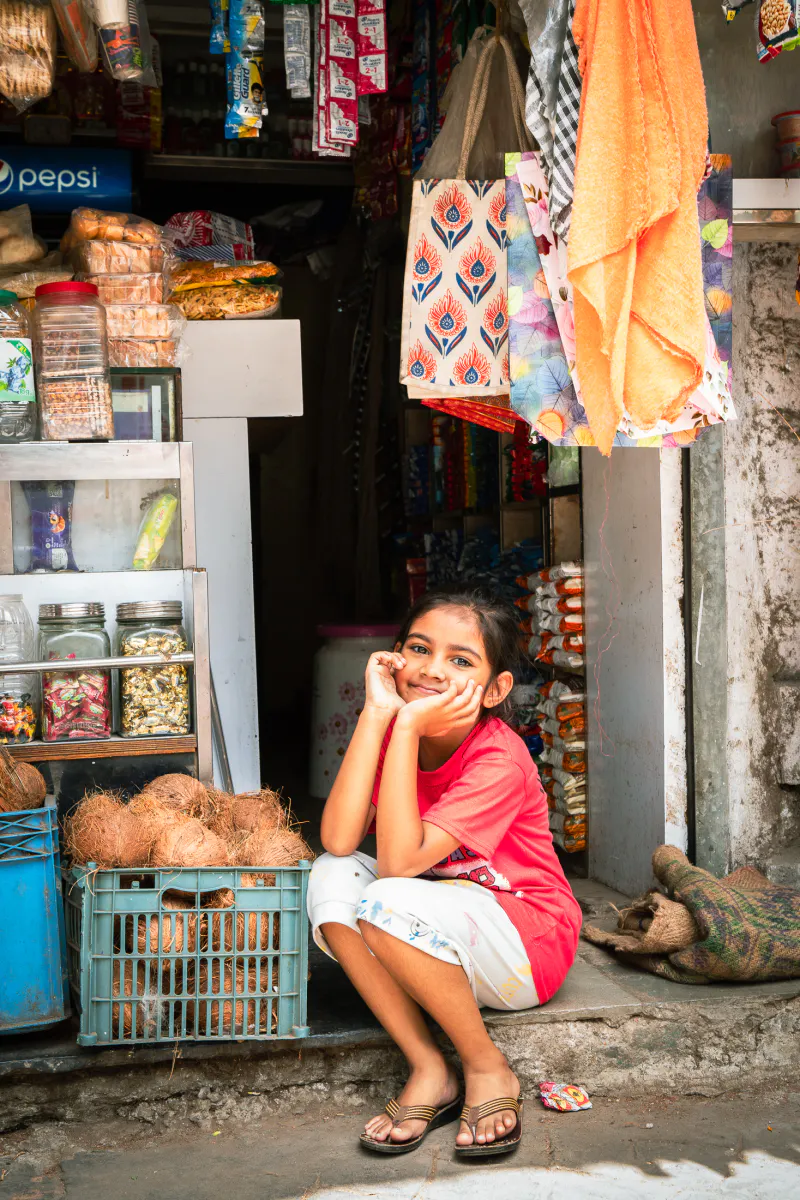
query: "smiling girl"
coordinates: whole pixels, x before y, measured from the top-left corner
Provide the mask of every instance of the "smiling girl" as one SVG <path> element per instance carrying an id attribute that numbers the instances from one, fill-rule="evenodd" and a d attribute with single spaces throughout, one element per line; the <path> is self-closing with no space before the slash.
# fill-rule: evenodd
<path id="1" fill-rule="evenodd" d="M 525 743 L 505 725 L 520 636 L 513 608 L 482 591 L 424 596 L 407 617 L 393 652 L 373 653 L 366 669 L 366 703 L 324 810 L 320 835 L 326 851 L 313 865 L 307 903 L 316 943 L 339 962 L 358 991 L 406 1057 L 411 1074 L 399 1097 L 366 1124 L 361 1144 L 381 1153 L 403 1153 L 418 1147 L 429 1130 L 461 1117 L 455 1147 L 460 1156 L 500 1154 L 514 1149 L 521 1139 L 520 1083 L 484 1028 L 479 1007 L 516 1011 L 545 1003 L 562 984 L 575 955 L 582 916 L 553 849 L 545 795 Z M 444 1029 L 462 1060 L 466 1096 L 424 1019 L 423 1009 Z M 377 861 L 358 849 L 375 823 Z"/>

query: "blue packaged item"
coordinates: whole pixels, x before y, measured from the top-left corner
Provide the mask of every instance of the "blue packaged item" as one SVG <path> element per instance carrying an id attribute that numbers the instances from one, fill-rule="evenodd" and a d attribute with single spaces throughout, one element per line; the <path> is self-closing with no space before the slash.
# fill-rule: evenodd
<path id="1" fill-rule="evenodd" d="M 225 126 L 225 139 L 257 138 L 268 110 L 264 101 L 263 70 L 261 57 L 241 54 L 233 49 L 226 57 L 227 103 L 227 112 Z"/>
<path id="2" fill-rule="evenodd" d="M 221 54 L 226 53 L 230 50 L 229 31 L 229 0 L 210 0 L 211 18 L 210 47 L 210 54 Z"/>
<path id="3" fill-rule="evenodd" d="M 262 52 L 265 44 L 265 18 L 263 4 L 256 0 L 230 0 L 229 27 L 230 48 L 235 53 L 251 55 Z"/>
<path id="4" fill-rule="evenodd" d="M 33 572 L 54 571 L 77 571 L 71 543 L 72 507 L 74 492 L 74 481 L 22 481 L 31 516 L 31 558 L 29 570 Z"/>

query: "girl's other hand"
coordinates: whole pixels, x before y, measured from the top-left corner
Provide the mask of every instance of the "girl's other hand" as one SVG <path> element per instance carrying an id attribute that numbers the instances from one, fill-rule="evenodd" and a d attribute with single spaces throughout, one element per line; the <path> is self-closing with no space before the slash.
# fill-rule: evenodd
<path id="1" fill-rule="evenodd" d="M 385 714 L 396 715 L 405 705 L 397 691 L 393 672 L 405 668 L 406 659 L 401 654 L 386 651 L 373 653 L 370 657 L 367 666 L 365 676 L 366 697 L 365 708 Z"/>
<path id="2" fill-rule="evenodd" d="M 405 705 L 399 721 L 406 728 L 410 728 L 420 737 L 440 737 L 461 729 L 471 730 L 479 716 L 484 692 L 481 685 L 476 685 L 474 679 L 470 679 L 460 692 L 454 680 L 442 694 L 413 701 Z"/>

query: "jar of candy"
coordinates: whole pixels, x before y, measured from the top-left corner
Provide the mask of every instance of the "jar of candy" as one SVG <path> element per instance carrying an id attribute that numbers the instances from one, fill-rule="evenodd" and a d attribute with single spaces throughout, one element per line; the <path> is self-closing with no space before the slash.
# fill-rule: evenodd
<path id="1" fill-rule="evenodd" d="M 0 744 L 31 742 L 35 735 L 38 682 L 36 674 L 15 674 L 4 669 L 0 677 Z M 2 595 L 0 599 L 0 665 L 4 668 L 9 664 L 35 661 L 35 637 L 33 623 L 20 595 Z"/>
<path id="2" fill-rule="evenodd" d="M 134 667 L 120 670 L 120 715 L 119 730 L 123 737 L 144 737 L 187 734 L 190 730 L 190 688 L 189 669 L 184 665 L 164 661 L 153 667 Z M 117 609 L 117 635 L 116 652 L 118 656 L 157 656 L 166 658 L 188 650 L 188 639 L 182 624 L 182 606 L 180 601 L 140 601 L 118 604 Z"/>
<path id="3" fill-rule="evenodd" d="M 38 397 L 41 410 L 41 434 L 43 441 L 113 439 L 113 415 L 107 344 L 105 308 L 100 301 L 97 286 L 84 282 L 57 282 L 37 287 L 34 325 Z"/>
<path id="4" fill-rule="evenodd" d="M 111 733 L 110 671 L 95 667 L 68 669 L 64 666 L 42 675 L 42 737 L 44 741 L 106 739 Z M 104 626 L 104 605 L 99 603 L 40 604 L 39 613 L 39 660 L 58 660 L 62 661 L 105 658 L 110 657 L 110 640 Z"/>
<path id="5" fill-rule="evenodd" d="M 31 335 L 27 312 L 18 304 L 16 293 L 0 289 L 0 443 L 11 443 L 34 440 L 36 431 L 36 406 Z"/>

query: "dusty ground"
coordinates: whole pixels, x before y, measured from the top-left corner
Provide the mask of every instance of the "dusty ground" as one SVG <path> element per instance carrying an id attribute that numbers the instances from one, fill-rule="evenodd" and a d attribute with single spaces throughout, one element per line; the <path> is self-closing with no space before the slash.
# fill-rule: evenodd
<path id="1" fill-rule="evenodd" d="M 358 1147 L 359 1116 L 333 1112 L 278 1117 L 245 1125 L 223 1120 L 164 1131 L 151 1124 L 126 1120 L 100 1124 L 39 1124 L 0 1137 L 0 1197 L 4 1200 L 150 1200 L 336 1200 L 369 1196 L 381 1200 L 482 1200 L 492 1192 L 497 1200 L 572 1200 L 613 1200 L 634 1196 L 655 1200 L 763 1200 L 800 1195 L 800 1092 L 744 1093 L 719 1098 L 679 1097 L 654 1100 L 599 1099 L 591 1112 L 563 1114 L 545 1112 L 537 1101 L 527 1103 L 523 1146 L 515 1155 L 488 1165 L 459 1163 L 451 1152 L 455 1125 L 435 1132 L 416 1153 L 396 1158 L 372 1156 Z"/>

